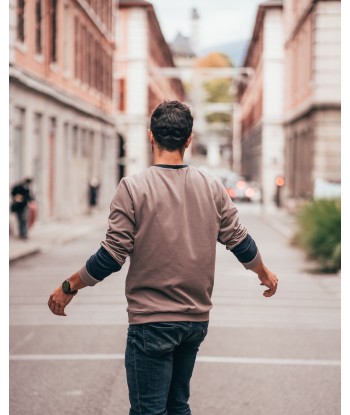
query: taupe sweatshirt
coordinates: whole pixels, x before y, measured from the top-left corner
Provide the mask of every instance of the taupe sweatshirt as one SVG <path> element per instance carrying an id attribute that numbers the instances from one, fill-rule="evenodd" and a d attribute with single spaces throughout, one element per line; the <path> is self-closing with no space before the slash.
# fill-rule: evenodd
<path id="1" fill-rule="evenodd" d="M 247 229 L 240 224 L 237 210 L 227 193 L 219 178 L 210 175 L 191 166 L 184 166 L 176 169 L 158 165 L 147 168 L 144 172 L 126 177 L 121 180 L 111 203 L 109 226 L 105 240 L 101 242 L 102 246 L 121 266 L 130 255 L 130 265 L 126 279 L 125 291 L 128 305 L 129 324 L 138 324 L 159 321 L 207 321 L 212 307 L 211 296 L 213 291 L 216 247 L 217 240 L 231 250 L 247 237 Z M 85 267 L 79 272 L 83 280 L 92 280 Z M 256 257 L 246 268 L 251 268 L 259 258 L 259 252 Z"/>

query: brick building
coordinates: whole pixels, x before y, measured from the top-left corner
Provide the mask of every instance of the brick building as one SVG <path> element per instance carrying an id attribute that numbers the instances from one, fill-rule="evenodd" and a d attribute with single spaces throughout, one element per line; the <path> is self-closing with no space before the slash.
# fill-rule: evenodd
<path id="1" fill-rule="evenodd" d="M 145 1 L 121 0 L 119 3 L 117 20 L 118 24 L 117 34 L 116 71 L 118 97 L 117 104 L 118 129 L 121 145 L 119 150 L 120 168 L 121 173 L 128 175 L 139 171 L 149 166 L 151 162 L 151 148 L 148 140 L 147 129 L 149 125 L 149 118 L 154 108 L 164 100 L 177 100 L 184 101 L 185 93 L 182 83 L 179 79 L 163 76 L 159 69 L 175 67 L 171 51 L 161 31 L 153 6 Z"/>
<path id="2" fill-rule="evenodd" d="M 241 119 L 241 129 L 235 128 L 241 143 L 241 174 L 249 179 L 257 182 L 262 187 L 263 199 L 265 207 L 273 207 L 276 189 L 275 184 L 276 177 L 284 174 L 284 140 L 283 117 L 284 62 L 283 31 L 283 10 L 282 1 L 269 0 L 259 5 L 252 37 L 242 66 L 254 68 L 254 74 L 249 82 L 240 84 L 238 93 L 239 105 L 236 110 Z"/>
<path id="3" fill-rule="evenodd" d="M 286 195 L 288 199 L 302 199 L 313 195 L 315 179 L 321 179 L 331 181 L 340 181 L 340 122 L 341 118 L 340 101 L 340 18 L 341 6 L 340 1 L 310 0 L 285 0 L 284 4 L 285 30 L 285 45 L 286 55 L 285 68 L 286 84 L 284 104 L 286 136 Z"/>
<path id="4" fill-rule="evenodd" d="M 101 183 L 100 206 L 109 206 L 111 194 L 117 183 L 116 160 L 117 146 L 113 99 L 114 9 L 111 1 L 93 0 L 10 0 L 10 186 L 27 175 L 34 178 L 34 188 L 38 205 L 38 218 L 42 221 L 72 217 L 86 212 L 88 208 L 87 190 L 89 180 L 96 176 Z"/>

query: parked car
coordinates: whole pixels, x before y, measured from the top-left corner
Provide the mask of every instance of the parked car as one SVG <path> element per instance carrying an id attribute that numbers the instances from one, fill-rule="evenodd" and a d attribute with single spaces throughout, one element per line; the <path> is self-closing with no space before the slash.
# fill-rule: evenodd
<path id="1" fill-rule="evenodd" d="M 227 181 L 224 183 L 227 192 L 232 200 L 235 201 L 261 202 L 261 190 L 259 185 L 255 182 L 248 181 L 243 177 L 239 177 L 233 181 Z"/>
<path id="2" fill-rule="evenodd" d="M 314 183 L 314 187 L 313 194 L 314 199 L 334 199 L 341 198 L 341 183 L 339 182 L 333 182 L 329 181 L 319 178 L 317 178 Z"/>

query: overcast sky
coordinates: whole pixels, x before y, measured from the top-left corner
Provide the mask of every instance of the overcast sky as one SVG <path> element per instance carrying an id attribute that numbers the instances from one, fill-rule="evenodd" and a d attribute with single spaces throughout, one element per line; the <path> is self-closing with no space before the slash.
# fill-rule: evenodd
<path id="1" fill-rule="evenodd" d="M 183 35 L 189 36 L 191 32 L 190 19 L 192 7 L 197 8 L 200 18 L 200 49 L 219 44 L 232 42 L 238 40 L 250 38 L 255 20 L 258 5 L 263 0 L 156 0 L 148 0 L 153 4 L 164 35 L 168 42 L 173 41 L 178 31 L 181 31 Z"/>

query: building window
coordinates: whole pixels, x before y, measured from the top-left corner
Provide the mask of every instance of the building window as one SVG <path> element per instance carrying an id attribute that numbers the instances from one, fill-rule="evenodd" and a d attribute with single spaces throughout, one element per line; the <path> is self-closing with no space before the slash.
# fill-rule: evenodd
<path id="1" fill-rule="evenodd" d="M 92 87 L 94 87 L 95 72 L 94 63 L 94 41 L 93 36 L 90 32 L 89 39 L 89 47 L 90 51 L 89 60 L 89 85 Z"/>
<path id="2" fill-rule="evenodd" d="M 99 91 L 101 91 L 101 82 L 102 78 L 101 67 L 101 49 L 99 46 L 98 42 L 96 41 L 95 45 L 96 49 L 96 89 Z"/>
<path id="3" fill-rule="evenodd" d="M 86 40 L 85 36 L 86 32 L 86 29 L 84 25 L 81 25 L 80 38 L 81 39 L 80 46 L 81 50 L 80 59 L 80 78 L 82 82 L 85 82 L 85 78 L 86 68 L 85 64 L 86 44 Z"/>
<path id="4" fill-rule="evenodd" d="M 122 112 L 124 112 L 126 109 L 126 94 L 125 96 L 126 90 L 125 91 L 126 85 L 125 80 L 124 78 L 118 80 L 117 88 L 118 90 L 118 110 Z"/>
<path id="5" fill-rule="evenodd" d="M 78 79 L 79 77 L 79 59 L 80 55 L 79 40 L 79 21 L 77 16 L 75 16 L 74 23 L 74 70 L 75 78 Z"/>
<path id="6" fill-rule="evenodd" d="M 78 155 L 78 128 L 79 127 L 75 126 L 73 128 L 72 146 L 72 155 L 75 157 L 79 156 Z"/>
<path id="7" fill-rule="evenodd" d="M 90 84 L 90 75 L 91 71 L 90 64 L 90 52 L 91 46 L 89 42 L 89 32 L 87 29 L 85 32 L 85 42 L 86 46 L 84 64 L 86 68 L 86 82 L 89 86 Z"/>
<path id="8" fill-rule="evenodd" d="M 42 167 L 43 159 L 43 136 L 42 132 L 43 116 L 39 113 L 34 113 L 34 129 L 33 154 L 33 170 L 34 188 L 36 195 L 36 199 L 39 203 L 39 216 L 42 198 L 42 179 L 43 171 Z"/>
<path id="9" fill-rule="evenodd" d="M 105 57 L 105 53 L 102 49 L 101 54 L 101 64 L 102 68 L 101 75 L 102 80 L 101 85 L 101 91 L 104 95 L 106 92 L 106 68 Z"/>
<path id="10" fill-rule="evenodd" d="M 53 62 L 57 62 L 57 0 L 51 0 L 51 6 L 50 10 L 51 14 L 50 19 L 50 27 L 51 31 L 50 36 L 50 61 Z"/>
<path id="11" fill-rule="evenodd" d="M 110 71 L 109 78 L 109 84 L 110 94 L 110 98 L 113 98 L 113 56 L 112 54 L 109 58 L 109 73 Z"/>
<path id="12" fill-rule="evenodd" d="M 75 38 L 72 40 L 72 32 L 71 27 L 72 21 L 71 16 L 71 12 L 72 6 L 67 3 L 65 4 L 64 25 L 64 69 L 66 73 L 70 75 L 72 71 L 72 54 L 74 47 Z"/>
<path id="13" fill-rule="evenodd" d="M 101 158 L 104 159 L 106 155 L 106 148 L 107 144 L 106 142 L 106 138 L 105 134 L 102 134 L 101 141 Z"/>
<path id="14" fill-rule="evenodd" d="M 14 181 L 18 181 L 23 179 L 23 166 L 25 150 L 25 118 L 26 114 L 25 109 L 20 108 L 16 108 L 15 111 L 14 137 L 13 142 L 12 157 L 13 177 Z"/>
<path id="15" fill-rule="evenodd" d="M 112 28 L 112 21 L 113 11 L 113 7 L 112 0 L 108 0 L 108 28 L 111 32 Z"/>
<path id="16" fill-rule="evenodd" d="M 87 137 L 87 131 L 84 129 L 82 129 L 81 132 L 81 142 L 82 156 L 84 157 L 88 157 L 89 155 L 89 141 Z"/>
<path id="17" fill-rule="evenodd" d="M 17 0 L 17 40 L 24 42 L 25 38 L 24 24 L 25 0 Z"/>
<path id="18" fill-rule="evenodd" d="M 35 49 L 36 53 L 41 54 L 42 52 L 42 4 L 42 0 L 36 0 L 35 7 Z"/>

